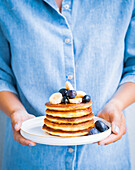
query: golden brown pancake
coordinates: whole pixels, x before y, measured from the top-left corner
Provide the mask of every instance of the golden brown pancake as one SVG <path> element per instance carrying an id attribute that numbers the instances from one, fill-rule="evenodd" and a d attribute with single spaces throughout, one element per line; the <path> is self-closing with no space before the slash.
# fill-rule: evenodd
<path id="1" fill-rule="evenodd" d="M 80 123 L 93 119 L 94 115 L 95 114 L 91 113 L 90 114 L 80 117 L 65 118 L 55 117 L 48 115 L 46 115 L 46 119 L 52 122 L 57 123 L 72 123 L 77 124 L 75 123 Z"/>
<path id="2" fill-rule="evenodd" d="M 64 104 L 52 104 L 49 102 L 44 105 L 47 107 L 46 113 L 47 113 L 45 120 L 44 118 L 44 121 L 43 130 L 52 135 L 64 137 L 74 137 L 87 135 L 89 131 L 90 130 L 95 126 L 94 119 L 93 120 L 94 115 L 92 112 L 92 107 L 91 109 L 92 101 L 85 103 L 70 104 L 72 103 Z"/>
<path id="3" fill-rule="evenodd" d="M 66 123 L 67 124 L 63 123 L 55 123 L 50 121 L 45 118 L 44 121 L 44 122 L 46 126 L 51 128 L 54 129 L 65 131 L 76 131 L 83 130 L 87 129 L 91 127 L 94 127 L 95 123 L 94 125 L 94 119 L 86 121 L 86 122 L 76 124 Z"/>
<path id="4" fill-rule="evenodd" d="M 64 131 L 56 129 L 56 130 L 53 129 L 48 127 L 44 124 L 43 128 L 41 128 L 49 134 L 53 135 L 53 136 L 68 137 L 75 137 L 87 135 L 92 128 L 91 127 L 87 129 L 78 131 Z"/>
<path id="5" fill-rule="evenodd" d="M 92 105 L 92 101 L 89 102 L 85 103 L 84 103 L 70 104 L 72 103 L 66 104 L 52 104 L 49 102 L 48 101 L 45 105 L 49 110 L 62 111 L 67 111 L 76 110 L 80 110 L 85 109 L 91 106 Z"/>
<path id="6" fill-rule="evenodd" d="M 65 111 L 56 111 L 47 109 L 46 112 L 48 115 L 56 117 L 69 118 L 75 117 L 79 117 L 90 114 L 92 111 L 92 110 L 89 106 L 89 108 L 81 110 L 77 110 Z"/>

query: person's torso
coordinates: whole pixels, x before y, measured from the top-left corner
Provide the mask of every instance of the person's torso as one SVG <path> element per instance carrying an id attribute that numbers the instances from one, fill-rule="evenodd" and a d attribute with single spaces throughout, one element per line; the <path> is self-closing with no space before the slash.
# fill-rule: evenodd
<path id="1" fill-rule="evenodd" d="M 86 0 L 82 1 L 78 0 L 63 0 L 62 5 L 61 14 L 54 0 L 38 0 L 40 1 L 32 0 L 27 1 L 25 0 L 20 1 L 16 0 L 11 0 L 7 1 L 2 1 L 0 8 L 0 25 L 10 45 L 11 57 L 11 66 L 16 79 L 17 87 L 21 100 L 29 112 L 37 112 L 37 114 L 45 114 L 44 103 L 48 101 L 49 96 L 64 86 L 66 80 L 70 81 L 76 89 L 84 91 L 92 97 L 93 105 L 93 110 L 96 115 L 104 104 L 109 100 L 116 90 L 119 84 L 122 75 L 124 52 L 124 41 L 132 13 L 133 5 L 133 1 L 129 0 L 111 1 L 104 0 L 100 1 L 91 0 L 93 1 Z"/>

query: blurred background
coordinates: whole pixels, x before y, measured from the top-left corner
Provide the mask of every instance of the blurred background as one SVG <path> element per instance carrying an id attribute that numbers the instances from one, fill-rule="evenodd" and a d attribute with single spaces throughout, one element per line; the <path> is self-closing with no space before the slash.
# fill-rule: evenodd
<path id="1" fill-rule="evenodd" d="M 130 148 L 131 161 L 132 169 L 133 170 L 135 170 L 135 104 L 132 104 L 131 106 L 127 108 L 128 112 L 127 116 L 126 114 L 127 122 L 129 136 Z M 3 151 L 4 141 L 5 130 L 6 122 L 6 115 L 4 115 L 1 111 L 0 114 L 0 170 L 1 170 L 2 160 Z"/>

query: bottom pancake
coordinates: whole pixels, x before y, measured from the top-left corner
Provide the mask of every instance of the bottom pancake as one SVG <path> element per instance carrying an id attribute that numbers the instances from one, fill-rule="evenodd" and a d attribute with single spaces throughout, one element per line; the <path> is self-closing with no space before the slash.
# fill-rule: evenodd
<path id="1" fill-rule="evenodd" d="M 48 127 L 44 124 L 42 128 L 43 130 L 49 134 L 54 136 L 65 137 L 77 137 L 87 135 L 92 128 L 92 127 L 89 128 L 84 130 L 74 131 L 75 132 L 71 131 L 64 131 L 55 129 L 55 130 L 51 128 Z"/>

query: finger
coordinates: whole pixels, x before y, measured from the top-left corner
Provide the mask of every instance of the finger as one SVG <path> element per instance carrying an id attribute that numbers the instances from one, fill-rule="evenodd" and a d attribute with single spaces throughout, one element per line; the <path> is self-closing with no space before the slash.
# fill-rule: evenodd
<path id="1" fill-rule="evenodd" d="M 112 113 L 111 120 L 111 129 L 113 133 L 117 135 L 118 134 L 119 134 L 121 126 L 122 122 L 123 124 L 122 115 L 124 114 L 119 112 L 114 115 Z"/>
<path id="2" fill-rule="evenodd" d="M 26 139 L 22 136 L 21 136 L 20 132 L 18 132 L 14 130 L 13 129 L 13 134 L 14 140 L 20 143 L 21 145 L 34 146 L 36 145 L 36 143 Z"/>
<path id="3" fill-rule="evenodd" d="M 12 124 L 13 134 L 13 136 L 15 140 L 16 141 L 23 145 L 31 146 L 35 146 L 37 144 L 35 142 L 25 139 L 20 133 L 20 132 L 15 130 Z"/>
<path id="4" fill-rule="evenodd" d="M 21 126 L 22 126 L 22 120 L 20 118 L 17 118 L 17 119 L 15 118 L 15 121 L 14 122 L 15 124 L 14 124 L 14 128 L 17 131 L 21 130 Z M 34 115 L 29 115 L 29 117 L 26 118 L 26 121 L 28 119 L 34 118 L 35 116 Z M 15 122 L 16 122 L 16 123 Z"/>
<path id="5" fill-rule="evenodd" d="M 115 134 L 117 135 L 119 132 L 119 127 L 117 125 L 116 126 L 114 122 L 112 122 L 111 127 L 111 131 Z"/>
<path id="6" fill-rule="evenodd" d="M 122 122 L 121 124 L 123 131 L 123 135 L 126 134 L 127 128 L 126 129 L 126 124 L 124 115 L 122 116 L 122 120 L 123 124 Z"/>
<path id="7" fill-rule="evenodd" d="M 11 117 L 11 122 L 15 130 L 18 131 L 21 129 L 22 123 L 24 120 L 30 119 L 36 117 L 34 115 L 28 114 L 24 113 L 26 114 L 23 113 L 25 115 L 22 120 L 22 116 L 19 115 L 22 114 L 21 110 L 20 113 L 21 114 L 18 114 L 14 113 Z"/>
<path id="8" fill-rule="evenodd" d="M 22 124 L 21 119 L 19 116 L 15 116 L 15 115 L 14 113 L 11 117 L 11 119 L 12 127 L 17 131 L 19 131 L 21 127 Z"/>
<path id="9" fill-rule="evenodd" d="M 20 120 L 19 122 L 14 125 L 14 129 L 17 131 L 19 131 L 21 129 L 22 123 Z"/>
<path id="10" fill-rule="evenodd" d="M 110 136 L 103 140 L 98 142 L 99 145 L 104 145 L 102 144 L 106 145 L 114 142 L 120 139 L 121 139 L 122 135 L 118 135 L 112 134 Z"/>
<path id="11" fill-rule="evenodd" d="M 125 126 L 123 121 L 122 120 L 121 125 L 119 131 L 119 133 L 118 134 L 112 133 L 110 136 L 103 140 L 98 142 L 99 145 L 101 145 L 105 144 L 106 145 L 114 142 L 122 138 L 122 137 L 125 133 Z"/>
<path id="12" fill-rule="evenodd" d="M 99 118 L 101 114 L 101 111 L 99 111 L 97 115 Z"/>
<path id="13" fill-rule="evenodd" d="M 105 113 L 101 111 L 96 115 L 99 117 L 106 120 L 106 121 L 110 122 L 110 118 L 109 114 Z"/>

